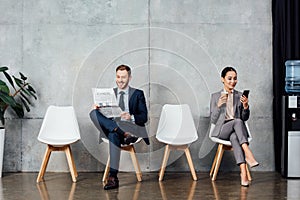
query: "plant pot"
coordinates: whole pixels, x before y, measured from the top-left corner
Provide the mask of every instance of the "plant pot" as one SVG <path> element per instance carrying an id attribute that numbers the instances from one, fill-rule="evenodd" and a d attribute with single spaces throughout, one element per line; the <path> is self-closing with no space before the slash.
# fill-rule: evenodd
<path id="1" fill-rule="evenodd" d="M 4 128 L 0 128 L 0 179 L 2 176 L 3 162 L 4 150 L 4 146 L 5 134 L 5 130 Z"/>

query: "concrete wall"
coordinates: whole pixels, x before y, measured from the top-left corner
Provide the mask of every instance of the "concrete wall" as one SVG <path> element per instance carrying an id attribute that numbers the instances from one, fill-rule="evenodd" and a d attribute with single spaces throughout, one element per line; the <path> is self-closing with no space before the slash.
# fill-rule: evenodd
<path id="1" fill-rule="evenodd" d="M 92 102 L 91 87 L 114 87 L 114 68 L 121 63 L 130 65 L 133 70 L 132 86 L 143 89 L 146 95 L 150 118 L 147 127 L 151 141 L 150 147 L 142 143 L 136 145 L 142 171 L 154 171 L 160 168 L 164 147 L 154 138 L 162 106 L 166 103 L 186 103 L 190 105 L 198 132 L 199 140 L 190 147 L 196 171 L 209 171 L 216 148 L 207 136 L 210 93 L 221 89 L 220 72 L 225 65 L 233 65 L 237 68 L 239 81 L 236 90 L 250 89 L 250 99 L 251 117 L 248 122 L 254 138 L 250 145 L 257 159 L 262 164 L 255 170 L 264 171 L 274 171 L 273 129 L 272 122 L 272 42 L 271 0 L 264 1 L 234 0 L 225 1 L 217 0 L 187 0 L 183 1 L 165 0 L 116 0 L 51 0 L 1 0 L 0 7 L 1 14 L 0 23 L 0 64 L 10 66 L 10 73 L 22 72 L 29 77 L 31 82 L 37 91 L 39 100 L 34 102 L 31 112 L 23 119 L 17 119 L 9 110 L 7 114 L 4 171 L 8 172 L 23 171 L 39 171 L 46 146 L 36 140 L 46 110 L 49 105 L 71 105 L 75 107 L 80 127 L 82 140 L 72 146 L 78 171 L 103 171 L 107 157 L 107 145 L 98 141 L 98 133 L 88 117 Z M 184 171 L 189 170 L 186 159 L 181 152 L 172 152 L 167 170 Z M 48 171 L 68 171 L 64 154 L 54 153 L 51 158 Z M 237 170 L 232 153 L 225 153 L 220 170 Z M 121 170 L 133 170 L 128 155 L 123 154 L 121 162 Z"/>

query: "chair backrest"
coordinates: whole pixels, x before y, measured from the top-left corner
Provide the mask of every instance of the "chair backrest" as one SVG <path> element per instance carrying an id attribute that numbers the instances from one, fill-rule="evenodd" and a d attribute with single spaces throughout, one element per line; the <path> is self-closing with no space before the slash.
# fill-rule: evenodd
<path id="1" fill-rule="evenodd" d="M 79 128 L 77 120 L 73 106 L 52 106 L 52 105 L 48 107 L 38 136 L 38 140 L 44 143 L 54 145 L 64 145 L 73 143 L 80 139 L 80 135 Z"/>
<path id="2" fill-rule="evenodd" d="M 228 140 L 219 139 L 219 138 L 211 136 L 212 133 L 214 128 L 215 128 L 215 124 L 212 124 L 211 122 L 210 126 L 209 137 L 213 142 L 220 143 L 226 145 L 231 146 L 231 142 Z M 252 139 L 252 136 L 247 122 L 245 120 L 245 124 L 248 132 L 248 141 L 249 143 Z"/>
<path id="3" fill-rule="evenodd" d="M 158 126 L 156 137 L 159 141 L 168 144 L 178 145 L 189 144 L 197 140 L 198 138 L 197 130 L 196 130 L 193 118 L 189 107 L 187 104 L 179 105 L 173 105 L 167 104 L 163 106 Z"/>

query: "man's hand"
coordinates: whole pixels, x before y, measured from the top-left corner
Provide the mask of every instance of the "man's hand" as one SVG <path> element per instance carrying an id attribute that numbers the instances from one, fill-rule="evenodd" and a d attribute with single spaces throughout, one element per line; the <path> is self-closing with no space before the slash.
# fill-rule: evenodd
<path id="1" fill-rule="evenodd" d="M 131 115 L 127 112 L 122 112 L 121 115 L 121 119 L 127 120 L 131 120 Z"/>
<path id="2" fill-rule="evenodd" d="M 101 107 L 99 105 L 95 104 L 93 104 L 92 109 L 99 109 Z"/>

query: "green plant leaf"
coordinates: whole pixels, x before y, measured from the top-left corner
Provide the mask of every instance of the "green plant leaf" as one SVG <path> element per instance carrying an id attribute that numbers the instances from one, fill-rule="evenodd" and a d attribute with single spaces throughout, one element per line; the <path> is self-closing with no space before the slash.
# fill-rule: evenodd
<path id="1" fill-rule="evenodd" d="M 31 96 L 30 92 L 29 91 L 28 92 L 26 88 L 22 87 L 20 88 L 21 90 L 19 91 L 22 91 L 28 95 L 29 96 Z"/>
<path id="2" fill-rule="evenodd" d="M 23 116 L 24 118 L 24 113 L 23 106 L 21 104 L 17 103 L 15 106 L 11 106 L 13 110 L 14 110 L 18 117 L 22 118 Z"/>
<path id="3" fill-rule="evenodd" d="M 20 95 L 25 99 L 27 103 L 31 105 L 31 103 L 29 99 L 27 97 L 23 92 L 20 92 Z"/>
<path id="4" fill-rule="evenodd" d="M 15 85 L 14 87 L 14 83 L 11 77 L 8 73 L 4 71 L 5 72 L 3 72 L 6 78 L 14 89 L 16 90 Z"/>
<path id="5" fill-rule="evenodd" d="M 17 78 L 14 76 L 13 77 L 15 82 L 21 89 L 23 86 L 23 81 L 22 80 Z"/>
<path id="6" fill-rule="evenodd" d="M 8 95 L 8 94 L 1 91 L 0 92 L 0 99 L 6 104 L 10 106 L 16 106 L 17 103 L 16 102 L 14 98 Z"/>
<path id="7" fill-rule="evenodd" d="M 8 67 L 4 66 L 2 67 L 0 67 L 0 72 L 4 72 L 4 71 L 8 70 Z"/>
<path id="8" fill-rule="evenodd" d="M 21 72 L 19 72 L 20 76 L 23 81 L 26 81 L 27 79 L 26 75 L 25 77 Z"/>
<path id="9" fill-rule="evenodd" d="M 2 122 L 3 125 L 4 123 L 5 119 L 4 121 L 4 115 L 5 111 L 0 110 L 0 119 Z"/>
<path id="10" fill-rule="evenodd" d="M 36 101 L 37 97 L 32 91 L 28 91 L 32 97 L 33 97 Z"/>
<path id="11" fill-rule="evenodd" d="M 25 100 L 21 97 L 20 98 L 23 104 L 24 105 L 27 112 L 30 112 L 30 109 L 28 105 Z"/>
<path id="12" fill-rule="evenodd" d="M 6 94 L 9 95 L 10 90 L 9 89 L 7 85 L 4 81 L 0 80 L 0 91 L 1 91 Z"/>
<path id="13" fill-rule="evenodd" d="M 4 116 L 6 109 L 10 106 L 14 111 L 19 118 L 24 117 L 25 108 L 27 112 L 30 112 L 31 98 L 28 97 L 31 97 L 37 99 L 37 96 L 35 95 L 36 91 L 34 89 L 30 84 L 26 82 L 28 78 L 23 74 L 24 73 L 19 72 L 20 77 L 17 78 L 16 76 L 12 75 L 12 76 L 7 72 L 8 68 L 7 66 L 2 66 L 4 67 L 0 67 L 0 73 L 3 73 L 7 80 L 6 82 L 0 79 L 0 121 L 1 119 L 4 123 Z M 10 87 L 8 87 L 8 83 L 5 83 L 8 81 L 15 91 L 11 94 Z"/>
<path id="14" fill-rule="evenodd" d="M 5 108 L 7 104 L 0 99 L 0 111 L 3 110 L 5 109 L 3 108 Z"/>
<path id="15" fill-rule="evenodd" d="M 28 85 L 28 90 L 34 93 L 36 93 L 36 92 L 32 87 L 31 85 Z"/>
<path id="16" fill-rule="evenodd" d="M 24 89 L 21 90 L 27 94 L 25 95 L 31 96 L 35 99 L 37 99 L 36 95 L 34 93 L 36 92 L 31 90 L 33 89 L 31 86 L 31 89 L 28 87 Z M 29 83 L 25 83 L 28 84 L 29 87 Z"/>

